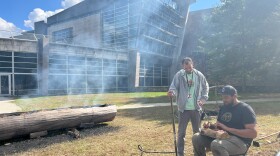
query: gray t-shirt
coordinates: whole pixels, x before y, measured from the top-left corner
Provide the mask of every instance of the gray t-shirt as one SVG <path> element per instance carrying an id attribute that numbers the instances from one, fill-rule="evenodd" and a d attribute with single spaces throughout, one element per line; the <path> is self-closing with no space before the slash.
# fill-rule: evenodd
<path id="1" fill-rule="evenodd" d="M 220 110 L 219 113 L 218 118 L 217 120 L 228 127 L 238 129 L 245 129 L 245 125 L 248 124 L 252 124 L 256 123 L 256 116 L 251 106 L 243 102 L 238 103 L 240 104 L 234 105 L 223 105 Z M 244 143 L 248 145 L 249 147 L 251 144 L 253 139 L 240 137 L 231 133 L 228 134 L 233 135 L 239 138 L 244 141 Z"/>

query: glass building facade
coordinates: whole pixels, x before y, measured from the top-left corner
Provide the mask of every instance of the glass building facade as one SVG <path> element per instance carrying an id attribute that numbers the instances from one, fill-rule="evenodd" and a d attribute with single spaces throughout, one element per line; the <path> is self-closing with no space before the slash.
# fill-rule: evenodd
<path id="1" fill-rule="evenodd" d="M 183 32 L 185 21 L 186 8 L 180 8 L 176 2 L 171 0 L 123 0 L 121 1 L 117 1 L 113 4 L 102 11 L 103 30 L 102 33 L 102 43 L 103 47 L 108 47 L 117 50 L 125 50 L 127 49 L 136 51 L 141 54 L 139 76 L 139 83 L 140 87 L 151 86 L 169 86 L 169 78 L 170 68 L 174 52 L 179 51 L 180 42 Z M 159 58 L 161 59 L 154 59 Z"/>
<path id="2" fill-rule="evenodd" d="M 70 44 L 72 43 L 73 35 L 73 28 L 66 28 L 68 29 L 64 29 L 57 31 L 53 32 L 52 35 L 52 42 L 59 43 L 63 43 Z"/>
<path id="3" fill-rule="evenodd" d="M 25 52 L 2 51 L 1 51 L 0 52 L 0 87 L 1 85 L 0 91 L 0 95 L 24 95 L 22 94 L 37 95 L 38 93 L 38 77 L 37 62 L 38 60 L 37 53 Z"/>
<path id="4" fill-rule="evenodd" d="M 121 92 L 128 91 L 128 63 L 127 59 L 119 59 L 97 58 L 94 53 L 80 54 L 62 54 L 66 51 L 61 52 L 58 51 L 49 53 L 49 63 L 48 67 L 49 71 L 48 76 L 48 95 L 67 94 L 84 94 L 88 93 L 111 92 Z M 113 51 L 107 50 L 108 51 L 102 50 L 104 53 Z"/>
<path id="5" fill-rule="evenodd" d="M 30 35 L 24 34 L 13 37 L 14 41 L 20 43 L 17 45 L 11 43 L 10 50 L 5 50 L 5 47 L 0 48 L 0 82 L 1 84 L 0 95 L 47 94 L 51 95 L 64 94 L 78 94 L 102 92 L 118 92 L 135 91 L 140 90 L 145 87 L 152 88 L 156 88 L 167 87 L 170 82 L 170 74 L 172 63 L 181 51 L 181 45 L 183 38 L 188 6 L 191 2 L 187 0 L 119 0 L 97 1 L 85 0 L 75 6 L 69 8 L 53 16 L 48 18 L 47 23 L 42 21 L 35 23 L 35 33 L 41 33 L 45 35 L 31 34 L 35 39 L 30 40 Z M 2 41 L 8 43 L 8 39 Z"/>

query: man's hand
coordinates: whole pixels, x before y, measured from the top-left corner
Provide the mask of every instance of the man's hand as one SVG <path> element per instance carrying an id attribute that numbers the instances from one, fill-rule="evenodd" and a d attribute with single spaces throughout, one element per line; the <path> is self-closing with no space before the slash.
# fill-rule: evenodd
<path id="1" fill-rule="evenodd" d="M 217 132 L 216 130 L 216 138 L 219 139 L 226 139 L 230 138 L 230 136 L 226 131 L 222 130 L 218 130 Z"/>
<path id="2" fill-rule="evenodd" d="M 222 130 L 218 130 L 215 132 L 219 135 L 220 135 L 226 132 L 227 131 Z"/>
<path id="3" fill-rule="evenodd" d="M 202 107 L 203 106 L 205 102 L 202 100 L 198 100 L 197 102 L 200 107 Z"/>
<path id="4" fill-rule="evenodd" d="M 217 127 L 225 131 L 228 131 L 228 127 L 223 124 L 219 122 L 217 122 Z"/>
<path id="5" fill-rule="evenodd" d="M 170 91 L 167 92 L 167 96 L 172 97 L 176 96 L 175 95 L 174 92 L 170 90 Z"/>

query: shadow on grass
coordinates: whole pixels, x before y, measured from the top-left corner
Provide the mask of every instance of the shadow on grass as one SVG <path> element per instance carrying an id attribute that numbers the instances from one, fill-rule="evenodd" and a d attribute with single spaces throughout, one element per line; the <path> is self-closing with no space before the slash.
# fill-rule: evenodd
<path id="1" fill-rule="evenodd" d="M 259 103 L 251 103 L 251 104 L 249 103 L 254 110 L 257 116 L 258 115 L 269 115 L 280 116 L 280 102 L 263 102 Z"/>
<path id="2" fill-rule="evenodd" d="M 135 119 L 141 121 L 141 120 L 150 121 L 154 121 L 159 123 L 157 124 L 163 125 L 170 124 L 171 126 L 172 122 L 173 115 L 172 113 L 171 106 L 160 106 L 162 107 L 158 107 L 140 108 L 130 109 L 118 110 L 118 116 L 126 117 Z M 175 122 L 178 123 L 178 115 L 179 113 L 177 109 L 177 106 L 174 106 L 174 114 Z M 216 107 L 214 105 L 210 105 L 210 106 L 211 107 L 207 106 L 207 110 L 215 110 Z"/>
<path id="3" fill-rule="evenodd" d="M 52 131 L 45 137 L 40 138 L 36 139 L 28 139 L 28 137 L 24 137 L 0 142 L 0 155 L 8 155 L 19 154 L 19 153 L 35 149 L 45 148 L 54 144 L 72 141 L 78 140 L 66 134 L 66 130 L 58 130 L 56 131 Z M 111 132 L 120 131 L 121 127 L 110 126 L 107 124 L 100 124 L 93 127 L 94 128 L 82 129 L 80 131 L 81 139 L 87 138 L 88 137 L 95 136 L 104 135 Z M 4 145 L 8 143 L 12 143 L 9 145 Z"/>
<path id="4" fill-rule="evenodd" d="M 169 107 L 160 107 L 142 108 L 129 109 L 123 110 L 119 110 L 118 112 L 118 116 L 133 118 L 137 120 L 155 121 L 159 121 L 161 125 L 162 124 L 171 124 L 172 122 L 172 113 L 170 105 Z M 174 110 L 177 110 L 177 107 L 174 106 Z M 176 121 L 177 123 L 177 119 L 175 116 Z M 178 112 L 176 111 L 175 111 L 176 113 Z"/>
<path id="5" fill-rule="evenodd" d="M 130 104 L 134 104 L 138 103 L 143 104 L 158 103 L 169 103 L 170 101 L 168 97 L 166 96 L 159 96 L 155 97 L 146 97 L 132 98 L 128 100 L 128 101 L 124 103 L 125 105 Z"/>
<path id="6" fill-rule="evenodd" d="M 170 103 L 170 100 L 168 96 L 158 96 L 156 97 L 146 97 L 132 98 L 130 99 L 126 102 L 123 104 L 133 104 L 138 103 L 143 104 L 158 103 Z M 210 96 L 208 100 L 208 101 L 212 101 L 221 100 L 220 96 L 216 97 Z"/>
<path id="7" fill-rule="evenodd" d="M 5 101 L 14 100 L 16 98 L 5 96 L 0 96 L 0 101 Z"/>

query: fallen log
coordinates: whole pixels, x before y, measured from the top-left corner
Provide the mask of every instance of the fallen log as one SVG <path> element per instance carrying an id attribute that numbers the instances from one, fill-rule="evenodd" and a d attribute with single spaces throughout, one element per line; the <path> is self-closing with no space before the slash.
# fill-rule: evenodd
<path id="1" fill-rule="evenodd" d="M 55 130 L 78 127 L 82 124 L 87 123 L 91 123 L 97 124 L 99 123 L 112 121 L 116 117 L 117 110 L 115 105 L 95 105 L 97 106 L 77 107 L 64 108 L 58 109 L 44 110 L 28 112 L 20 112 L 14 113 L 0 114 L 0 141 L 14 138 L 38 132 Z"/>

